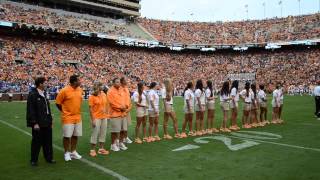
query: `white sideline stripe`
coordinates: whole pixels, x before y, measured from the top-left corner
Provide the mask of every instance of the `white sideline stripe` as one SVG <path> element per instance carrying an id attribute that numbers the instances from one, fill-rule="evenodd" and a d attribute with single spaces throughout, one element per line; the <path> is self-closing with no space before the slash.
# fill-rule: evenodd
<path id="1" fill-rule="evenodd" d="M 297 145 L 293 145 L 281 143 L 266 141 L 260 140 L 249 138 L 245 138 L 229 135 L 225 135 L 223 136 L 230 137 L 240 139 L 254 141 L 264 143 L 272 144 L 282 146 L 294 148 L 299 149 L 311 150 L 315 151 L 320 152 L 320 149 L 308 147 L 299 146 Z"/>
<path id="2" fill-rule="evenodd" d="M 93 167 L 107 174 L 117 178 L 121 180 L 129 180 L 129 179 L 109 169 L 99 165 L 98 164 L 84 158 L 81 158 L 80 161 L 88 165 L 89 166 Z M 32 134 L 12 124 L 2 120 L 0 120 L 1 123 L 10 127 L 18 131 L 19 131 L 24 134 L 30 136 L 32 136 Z M 58 150 L 64 152 L 64 149 L 61 147 L 57 145 L 53 144 L 53 147 Z"/>

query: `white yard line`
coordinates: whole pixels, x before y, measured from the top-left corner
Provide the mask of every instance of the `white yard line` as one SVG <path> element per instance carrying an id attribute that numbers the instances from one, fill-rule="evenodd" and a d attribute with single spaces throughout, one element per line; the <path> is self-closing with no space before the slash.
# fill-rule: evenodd
<path id="1" fill-rule="evenodd" d="M 129 179 L 115 172 L 96 163 L 84 158 L 81 158 L 80 161 L 88 165 L 89 166 L 93 167 L 99 170 L 104 173 L 112 176 L 117 178 L 121 180 L 127 180 Z M 33 136 L 30 133 L 12 124 L 2 120 L 0 120 L 1 123 L 10 127 L 26 135 L 31 136 Z M 53 147 L 58 150 L 62 152 L 64 152 L 64 149 L 61 147 L 55 144 L 53 144 Z"/>

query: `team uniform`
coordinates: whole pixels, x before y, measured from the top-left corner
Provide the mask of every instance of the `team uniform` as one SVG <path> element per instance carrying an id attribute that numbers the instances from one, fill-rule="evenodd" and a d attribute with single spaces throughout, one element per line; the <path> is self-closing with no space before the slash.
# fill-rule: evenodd
<path id="1" fill-rule="evenodd" d="M 230 103 L 229 100 L 230 102 L 229 98 L 230 100 L 230 95 L 220 95 L 220 102 L 221 108 L 225 111 L 231 110 L 230 109 Z"/>
<path id="2" fill-rule="evenodd" d="M 194 113 L 194 94 L 192 90 L 189 89 L 185 91 L 184 96 L 184 111 L 187 115 L 189 113 Z M 185 101 L 189 101 L 190 109 L 190 110 L 188 109 L 187 102 Z"/>
<path id="3" fill-rule="evenodd" d="M 159 114 L 159 98 L 160 100 L 159 96 L 156 91 L 152 89 L 152 90 L 149 91 L 148 96 L 149 103 L 149 107 L 148 112 L 149 110 L 149 116 L 152 117 L 157 117 Z M 154 105 L 154 109 L 151 105 L 152 101 Z"/>
<path id="4" fill-rule="evenodd" d="M 231 109 L 238 108 L 239 94 L 240 93 L 238 93 L 236 88 L 232 88 L 231 91 L 230 96 L 233 97 L 234 97 L 234 103 L 233 100 L 231 100 L 230 105 L 230 107 Z"/>
<path id="5" fill-rule="evenodd" d="M 280 107 L 280 91 L 277 89 L 276 88 L 273 92 L 272 107 Z"/>
<path id="6" fill-rule="evenodd" d="M 249 93 L 247 97 L 247 93 L 246 90 L 242 90 L 240 93 L 240 94 L 244 99 L 244 103 L 243 110 L 246 111 L 250 111 L 251 109 L 252 101 L 252 97 L 253 95 L 251 91 L 249 89 Z"/>
<path id="7" fill-rule="evenodd" d="M 215 108 L 215 99 L 210 99 L 212 100 L 207 99 L 211 97 L 211 91 L 208 87 L 205 92 L 206 100 L 207 109 L 210 110 L 214 110 Z M 213 98 L 214 96 L 214 90 L 212 90 L 213 97 L 212 95 Z"/>
<path id="8" fill-rule="evenodd" d="M 170 112 L 174 112 L 173 103 L 173 98 L 171 95 L 169 102 L 166 98 L 166 89 L 164 88 L 162 89 L 161 90 L 161 94 L 162 100 L 163 98 L 165 102 L 164 103 L 165 109 L 164 111 L 168 113 Z"/>
<path id="9" fill-rule="evenodd" d="M 196 89 L 195 94 L 194 94 L 196 99 L 195 100 L 195 111 L 203 111 L 201 112 L 205 111 L 206 100 L 205 93 L 199 89 Z M 199 103 L 197 98 L 200 98 L 200 102 L 201 110 L 199 107 Z"/>
<path id="10" fill-rule="evenodd" d="M 142 94 L 141 95 L 141 102 L 139 102 L 139 96 L 140 96 L 138 92 L 136 91 L 133 95 L 133 101 L 136 103 L 138 103 L 144 107 L 137 106 L 136 109 L 136 117 L 143 117 L 148 115 L 148 110 L 147 103 L 148 105 L 147 99 L 147 95 L 145 91 L 144 90 Z"/>
<path id="11" fill-rule="evenodd" d="M 258 94 L 258 98 L 259 106 L 265 108 L 267 108 L 266 98 L 267 100 L 266 94 L 263 90 L 259 90 Z"/>

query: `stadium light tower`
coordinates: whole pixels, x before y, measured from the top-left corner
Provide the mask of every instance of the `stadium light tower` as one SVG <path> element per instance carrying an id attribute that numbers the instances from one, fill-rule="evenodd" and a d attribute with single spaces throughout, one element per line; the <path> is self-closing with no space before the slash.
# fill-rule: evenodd
<path id="1" fill-rule="evenodd" d="M 263 8 L 264 12 L 263 10 L 264 14 L 264 19 L 266 19 L 266 3 L 264 1 L 262 4 Z"/>
<path id="2" fill-rule="evenodd" d="M 301 0 L 298 0 L 298 5 L 299 11 L 299 15 L 301 15 Z"/>
<path id="3" fill-rule="evenodd" d="M 248 4 L 246 4 L 245 7 L 246 11 L 245 9 L 246 12 L 247 20 L 249 20 L 248 13 L 249 12 L 248 8 Z"/>
<path id="4" fill-rule="evenodd" d="M 282 17 L 282 11 L 283 7 L 282 4 L 282 0 L 280 0 L 278 3 L 278 4 L 280 7 L 280 17 Z"/>

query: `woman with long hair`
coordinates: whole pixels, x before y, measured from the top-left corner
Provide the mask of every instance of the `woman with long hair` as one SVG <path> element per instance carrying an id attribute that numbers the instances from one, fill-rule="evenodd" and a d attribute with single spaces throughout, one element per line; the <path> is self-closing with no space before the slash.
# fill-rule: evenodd
<path id="1" fill-rule="evenodd" d="M 156 82 L 152 82 L 150 85 L 150 88 L 148 93 L 149 107 L 149 124 L 148 133 L 149 137 L 148 137 L 150 141 L 160 141 L 161 139 L 158 134 L 158 130 L 159 112 L 159 96 L 156 91 L 157 90 L 159 90 L 159 86 Z M 154 136 L 152 135 L 152 131 L 154 131 Z"/>
<path id="2" fill-rule="evenodd" d="M 238 89 L 239 83 L 237 80 L 234 80 L 232 83 L 231 90 L 230 94 L 232 99 L 231 100 L 230 107 L 232 112 L 231 117 L 231 127 L 228 129 L 236 131 L 240 129 L 238 125 L 237 124 L 238 107 L 239 95 Z"/>
<path id="3" fill-rule="evenodd" d="M 252 92 L 250 90 L 250 82 L 246 82 L 245 85 L 245 89 L 240 92 L 240 96 L 243 100 L 244 102 L 243 109 L 242 124 L 242 128 L 249 129 L 247 128 L 251 128 L 250 122 L 250 114 L 252 99 Z"/>
<path id="4" fill-rule="evenodd" d="M 172 139 L 172 136 L 169 135 L 168 130 L 168 121 L 170 117 L 173 121 L 173 123 L 175 134 L 175 138 L 180 138 L 180 135 L 178 131 L 178 128 L 176 115 L 173 108 L 173 92 L 174 90 L 172 80 L 169 78 L 168 78 L 164 80 L 164 87 L 162 90 L 162 95 L 164 106 L 164 120 L 163 124 L 164 134 L 164 139 Z"/>
<path id="5" fill-rule="evenodd" d="M 260 108 L 260 120 L 263 125 L 269 124 L 270 123 L 267 119 L 267 97 L 265 91 L 264 92 L 265 86 L 262 84 L 259 85 L 258 100 Z"/>
<path id="6" fill-rule="evenodd" d="M 197 135 L 193 132 L 192 126 L 192 123 L 194 111 L 194 96 L 193 89 L 194 87 L 192 82 L 188 82 L 187 85 L 187 86 L 184 91 L 184 106 L 185 118 L 183 123 L 182 128 L 181 138 L 183 138 L 187 137 L 187 135 L 185 131 L 187 124 L 189 128 L 189 132 L 188 134 L 189 136 L 193 136 Z"/>
<path id="7" fill-rule="evenodd" d="M 221 108 L 223 112 L 223 120 L 220 129 L 221 132 L 231 132 L 227 127 L 228 113 L 230 109 L 230 104 L 229 102 L 231 98 L 230 97 L 229 82 L 227 81 L 225 81 L 220 91 L 220 102 Z"/>
<path id="8" fill-rule="evenodd" d="M 251 85 L 251 90 L 253 95 L 252 98 L 251 113 L 251 122 L 252 122 L 251 126 L 254 127 L 258 127 L 262 125 L 263 124 L 260 124 L 257 113 L 258 105 L 258 99 L 256 85 L 257 84 L 253 83 Z"/>
<path id="9" fill-rule="evenodd" d="M 281 105 L 280 102 L 281 93 L 280 88 L 280 84 L 278 84 L 277 83 L 276 88 L 273 92 L 272 106 L 273 110 L 272 115 L 272 119 L 271 123 L 273 124 L 277 124 L 281 121 L 278 120 L 280 119 L 279 114 L 279 110 Z"/>
<path id="10" fill-rule="evenodd" d="M 144 84 L 143 82 L 139 82 L 137 86 L 137 90 L 133 95 L 133 101 L 135 102 L 136 108 L 136 117 L 137 121 L 135 129 L 135 133 L 136 137 L 135 139 L 135 143 L 140 144 L 142 143 L 142 139 L 141 141 L 139 134 L 141 123 L 143 127 L 143 141 L 147 142 L 151 142 L 150 141 L 147 137 L 146 132 L 146 119 L 148 114 L 147 109 L 148 106 L 146 92 L 145 94 L 144 88 Z"/>
<path id="11" fill-rule="evenodd" d="M 215 93 L 213 88 L 213 84 L 211 80 L 208 80 L 207 83 L 207 87 L 205 93 L 206 98 L 207 114 L 207 132 L 210 134 L 219 132 L 219 130 L 215 128 L 214 127 L 215 106 L 215 97 L 214 93 Z"/>
<path id="12" fill-rule="evenodd" d="M 205 93 L 203 87 L 203 83 L 201 79 L 197 80 L 195 88 L 195 102 L 196 120 L 196 133 L 199 137 L 200 136 L 207 133 L 204 130 L 204 122 L 205 104 Z"/>

